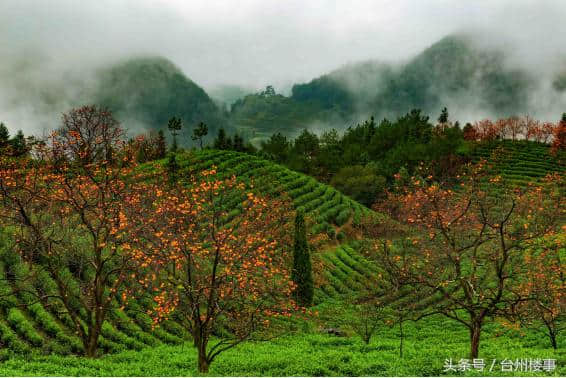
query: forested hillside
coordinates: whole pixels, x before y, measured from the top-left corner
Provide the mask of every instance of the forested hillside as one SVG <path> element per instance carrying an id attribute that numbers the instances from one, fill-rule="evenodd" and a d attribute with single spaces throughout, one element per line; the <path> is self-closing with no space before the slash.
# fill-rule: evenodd
<path id="1" fill-rule="evenodd" d="M 135 129 L 159 130 L 165 128 L 169 119 L 173 116 L 181 118 L 184 126 L 181 130 L 180 145 L 187 145 L 191 144 L 190 138 L 191 128 L 202 122 L 208 123 L 211 132 L 215 132 L 222 127 L 227 128 L 227 120 L 223 113 L 209 97 L 204 90 L 191 80 L 171 62 L 163 58 L 135 58 L 101 69 L 98 73 L 97 89 L 93 96 L 94 103 L 106 106 L 128 127 Z"/>

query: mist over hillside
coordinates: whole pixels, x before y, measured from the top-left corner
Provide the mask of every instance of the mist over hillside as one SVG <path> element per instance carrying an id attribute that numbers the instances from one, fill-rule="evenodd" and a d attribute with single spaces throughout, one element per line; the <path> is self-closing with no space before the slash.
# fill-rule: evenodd
<path id="1" fill-rule="evenodd" d="M 394 64 L 367 62 L 347 66 L 313 80 L 309 83 L 294 85 L 292 97 L 300 102 L 312 102 L 324 109 L 335 107 L 350 115 L 370 114 L 380 117 L 398 117 L 413 108 L 422 109 L 426 114 L 436 115 L 446 105 L 455 119 L 466 121 L 488 117 L 500 117 L 523 114 L 529 114 L 545 119 L 555 120 L 561 113 L 566 105 L 566 98 L 561 88 L 564 78 L 556 76 L 554 87 L 548 87 L 545 79 L 525 69 L 514 67 L 506 60 L 506 51 L 498 49 L 478 47 L 471 36 L 460 35 L 445 37 L 406 63 Z M 546 104 L 541 104 L 544 97 Z"/>
<path id="2" fill-rule="evenodd" d="M 500 46 L 489 45 L 475 34 L 458 34 L 445 37 L 410 59 L 400 62 L 389 62 L 385 54 L 375 54 L 381 59 L 348 64 L 305 83 L 296 83 L 288 96 L 276 92 L 267 93 L 236 85 L 219 85 L 212 88 L 211 95 L 185 74 L 176 64 L 165 57 L 139 55 L 81 66 L 57 67 L 40 54 L 29 54 L 0 63 L 0 118 L 14 132 L 18 129 L 41 136 L 57 127 L 62 113 L 82 104 L 98 104 L 108 107 L 132 134 L 152 130 L 166 130 L 167 120 L 173 116 L 182 118 L 185 126 L 181 134 L 181 144 L 191 145 L 190 134 L 194 126 L 202 121 L 208 124 L 211 138 L 221 126 L 231 133 L 239 132 L 249 139 L 260 140 L 277 131 L 292 136 L 306 128 L 316 131 L 332 128 L 340 130 L 372 116 L 379 118 L 397 118 L 415 107 L 435 118 L 444 106 L 448 107 L 452 120 L 467 121 L 527 114 L 545 120 L 555 121 L 566 108 L 566 74 L 561 70 L 543 75 L 511 61 L 509 51 Z"/>
<path id="3" fill-rule="evenodd" d="M 202 121 L 210 125 L 210 129 L 213 134 L 221 127 L 227 127 L 227 121 L 223 113 L 209 97 L 204 90 L 188 78 L 170 61 L 161 57 L 144 57 L 125 58 L 115 62 L 85 68 L 79 72 L 76 67 L 70 67 L 66 70 L 51 69 L 35 56 L 17 61 L 11 66 L 5 66 L 0 73 L 2 84 L 0 91 L 0 117 L 13 131 L 19 129 L 42 136 L 59 126 L 61 114 L 75 107 L 87 104 L 95 104 L 107 107 L 131 134 L 154 130 L 166 130 L 167 122 L 172 116 L 180 117 L 184 121 L 180 142 L 186 145 L 190 143 L 189 135 L 195 125 Z"/>
<path id="4" fill-rule="evenodd" d="M 448 107 L 452 120 L 463 122 L 516 115 L 529 115 L 554 122 L 566 108 L 566 76 L 552 73 L 548 77 L 511 63 L 508 52 L 500 46 L 489 46 L 481 42 L 475 35 L 459 34 L 445 37 L 414 57 L 404 62 L 368 61 L 350 64 L 308 82 L 294 85 L 290 97 L 279 95 L 273 96 L 251 95 L 235 103 L 232 109 L 231 119 L 236 127 L 246 130 L 251 127 L 256 130 L 273 132 L 280 131 L 292 136 L 304 127 L 317 131 L 332 127 L 339 130 L 373 116 L 380 118 L 396 118 L 413 109 L 419 109 L 435 118 L 443 107 Z"/>

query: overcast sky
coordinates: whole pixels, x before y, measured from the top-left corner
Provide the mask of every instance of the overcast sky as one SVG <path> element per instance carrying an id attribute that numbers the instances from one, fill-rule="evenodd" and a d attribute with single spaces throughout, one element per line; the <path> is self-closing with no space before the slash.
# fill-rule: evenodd
<path id="1" fill-rule="evenodd" d="M 520 49 L 514 49 L 521 63 L 539 67 L 541 61 L 552 63 L 558 53 L 566 53 L 566 1 L 560 0 L 372 0 L 231 0 L 221 1 L 205 0 L 0 0 L 0 55 L 16 57 L 22 53 L 40 51 L 58 66 L 81 66 L 136 53 L 146 53 L 166 56 L 179 66 L 192 79 L 206 88 L 223 83 L 260 87 L 270 82 L 277 86 L 311 79 L 349 62 L 369 59 L 402 60 L 415 54 L 447 34 L 469 29 L 482 30 L 486 33 L 485 41 L 521 45 Z"/>
<path id="2" fill-rule="evenodd" d="M 305 82 L 349 63 L 372 59 L 389 62 L 403 61 L 417 54 L 446 35 L 462 32 L 472 32 L 479 43 L 506 48 L 509 63 L 533 71 L 544 85 L 531 96 L 539 115 L 553 117 L 566 102 L 566 95 L 559 99 L 549 96 L 551 79 L 557 70 L 566 70 L 566 0 L 204 0 L 0 0 L 0 117 L 12 132 L 22 128 L 25 133 L 42 134 L 56 125 L 61 113 L 72 107 L 73 99 L 81 98 L 81 90 L 95 83 L 85 80 L 96 66 L 134 55 L 161 55 L 173 61 L 188 77 L 209 91 L 220 84 L 237 84 L 254 91 L 272 83 L 278 92 L 288 93 L 293 83 Z M 474 113 L 475 117 L 486 116 Z"/>

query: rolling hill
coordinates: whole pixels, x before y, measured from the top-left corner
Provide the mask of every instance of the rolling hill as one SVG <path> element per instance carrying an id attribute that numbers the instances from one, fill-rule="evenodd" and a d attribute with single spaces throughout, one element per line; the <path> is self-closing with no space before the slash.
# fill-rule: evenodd
<path id="1" fill-rule="evenodd" d="M 24 274 L 28 268 L 9 248 L 8 232 L 0 233 L 0 302 L 0 356 L 14 354 L 27 355 L 31 353 L 68 355 L 80 352 L 82 345 L 73 331 L 72 319 L 62 311 L 61 305 L 46 301 L 37 303 L 37 297 L 29 292 L 40 290 L 45 293 L 53 292 L 55 284 L 47 272 L 43 270 L 36 286 L 14 278 Z M 273 196 L 288 195 L 296 208 L 301 207 L 311 219 L 311 233 L 316 234 L 336 234 L 336 230 L 351 222 L 355 222 L 371 211 L 332 188 L 304 175 L 262 159 L 246 154 L 228 151 L 205 150 L 200 152 L 189 152 L 179 155 L 180 170 L 186 175 L 214 166 L 223 177 L 235 175 L 244 182 L 253 182 L 256 190 L 261 193 Z M 136 350 L 161 344 L 180 344 L 187 336 L 185 331 L 174 319 L 166 321 L 161 327 L 152 330 L 152 320 L 145 311 L 151 303 L 150 298 L 139 298 L 125 302 L 120 295 L 116 295 L 116 300 L 123 308 L 110 314 L 108 322 L 104 325 L 100 345 L 104 352 L 111 353 L 132 349 Z M 146 164 L 139 168 L 152 171 L 162 169 L 163 160 Z M 67 270 L 72 284 L 73 276 L 68 267 L 61 267 Z M 16 289 L 15 295 L 11 289 Z"/>
<path id="2" fill-rule="evenodd" d="M 52 303 L 34 303 L 36 298 L 25 290 L 41 290 L 45 293 L 52 292 L 54 283 L 48 273 L 43 273 L 34 287 L 9 278 L 26 272 L 27 267 L 7 248 L 7 233 L 0 233 L 0 340 L 0 359 L 9 359 L 4 368 L 6 372 L 25 372 L 27 376 L 39 372 L 45 375 L 60 373 L 75 374 L 79 372 L 112 372 L 116 375 L 137 373 L 143 375 L 161 365 L 168 367 L 156 370 L 162 374 L 183 375 L 194 371 L 195 350 L 187 340 L 188 336 L 174 316 L 155 329 L 145 310 L 151 305 L 151 298 L 140 296 L 124 302 L 118 292 L 115 299 L 122 307 L 112 312 L 104 326 L 100 342 L 101 350 L 110 355 L 100 359 L 83 359 L 65 356 L 79 353 L 82 348 L 68 316 Z M 274 374 L 290 374 L 299 371 L 308 374 L 339 372 L 343 374 L 378 374 L 386 369 L 381 359 L 398 361 L 398 328 L 383 327 L 369 346 L 354 337 L 339 338 L 321 333 L 316 327 L 320 319 L 304 320 L 291 318 L 287 326 L 296 332 L 269 342 L 249 342 L 225 354 L 214 367 L 216 373 L 231 374 L 252 371 L 259 375 L 268 371 Z M 187 176 L 214 166 L 222 177 L 235 175 L 245 182 L 252 183 L 258 192 L 272 196 L 286 195 L 311 218 L 311 234 L 334 233 L 355 222 L 364 214 L 373 214 L 387 221 L 385 216 L 374 213 L 334 189 L 311 178 L 255 156 L 231 151 L 204 150 L 184 152 L 178 155 L 182 175 Z M 314 310 L 334 314 L 342 308 L 342 301 L 353 298 L 371 284 L 370 278 L 381 269 L 360 253 L 359 242 L 350 238 L 343 240 L 337 237 L 320 245 L 315 257 L 323 262 L 322 281 L 316 285 Z M 407 357 L 416 358 L 425 350 L 433 354 L 440 363 L 447 349 L 452 353 L 466 354 L 468 334 L 456 322 L 432 316 L 425 321 L 406 325 Z M 486 355 L 492 355 L 502 347 L 502 353 L 523 353 L 525 343 L 543 353 L 550 353 L 541 338 L 532 332 L 525 338 L 508 330 L 502 338 L 500 326 L 494 322 L 486 327 Z M 529 165 L 537 165 L 531 175 L 525 170 L 525 180 L 535 180 L 547 172 L 561 170 L 563 166 L 548 158 L 548 150 L 535 143 L 516 143 L 509 147 L 514 157 L 529 156 Z M 321 353 L 347 353 L 347 361 L 340 360 L 335 370 L 323 370 L 309 358 L 313 349 Z M 393 370 L 409 374 L 427 364 L 424 356 L 416 362 L 402 363 L 406 370 Z M 163 168 L 164 160 L 143 164 L 139 169 L 157 173 Z M 477 157 L 492 156 L 494 145 L 476 149 Z M 497 165 L 512 172 L 514 158 Z M 429 368 L 433 374 L 442 374 L 440 365 Z M 399 301 L 412 301 L 412 295 L 408 294 Z M 338 327 L 345 320 L 334 317 Z M 34 363 L 18 363 L 31 358 Z M 301 361 L 298 367 L 289 361 Z M 163 358 L 168 364 L 157 363 Z M 240 365 L 234 361 L 249 361 Z M 22 290 L 11 294 L 13 288 Z"/>

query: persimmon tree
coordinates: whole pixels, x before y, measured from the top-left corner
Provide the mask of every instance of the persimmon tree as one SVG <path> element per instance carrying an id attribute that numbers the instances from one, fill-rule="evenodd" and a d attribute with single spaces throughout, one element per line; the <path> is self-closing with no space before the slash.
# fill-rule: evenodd
<path id="1" fill-rule="evenodd" d="M 421 317 L 440 314 L 459 322 L 470 330 L 470 355 L 472 359 L 478 356 L 482 329 L 486 319 L 496 317 L 511 317 L 517 305 L 532 299 L 519 289 L 528 272 L 523 260 L 523 253 L 526 248 L 532 248 L 541 237 L 551 235 L 559 231 L 565 210 L 564 196 L 556 188 L 563 178 L 551 177 L 546 185 L 533 185 L 526 189 L 518 189 L 506 185 L 500 177 L 484 176 L 484 163 L 470 169 L 460 176 L 460 185 L 444 186 L 431 181 L 432 176 L 414 178 L 404 192 L 390 194 L 387 200 L 377 207 L 383 212 L 393 206 L 395 211 L 389 212 L 403 223 L 413 228 L 415 234 L 405 237 L 412 241 L 381 256 L 387 262 L 382 265 L 403 278 L 403 286 L 409 286 L 422 297 L 441 297 L 440 300 L 433 300 Z"/>
<path id="2" fill-rule="evenodd" d="M 539 125 L 539 121 L 536 120 L 529 116 L 523 117 L 511 117 L 504 120 L 506 124 L 506 131 L 505 135 L 513 141 L 515 141 L 521 136 L 526 136 L 529 130 L 534 129 L 534 130 L 538 129 Z"/>
<path id="3" fill-rule="evenodd" d="M 109 112 L 95 107 L 84 107 L 72 111 L 63 117 L 63 128 L 52 135 L 34 151 L 35 159 L 4 160 L 0 168 L 0 195 L 2 222 L 13 230 L 14 249 L 30 266 L 30 272 L 39 267 L 46 270 L 55 282 L 56 291 L 48 295 L 54 307 L 69 318 L 83 344 L 85 356 L 92 357 L 97 355 L 99 336 L 108 313 L 117 305 L 115 299 L 129 278 L 134 267 L 131 255 L 123 251 L 131 240 L 131 223 L 126 216 L 126 209 L 134 202 L 136 197 L 132 182 L 132 161 L 119 158 L 123 132 Z"/>
<path id="4" fill-rule="evenodd" d="M 556 154 L 560 151 L 566 149 L 566 113 L 564 113 L 561 120 L 555 128 L 553 133 L 552 152 Z"/>
<path id="5" fill-rule="evenodd" d="M 141 267 L 155 273 L 151 276 L 141 279 L 145 286 L 154 293 L 155 307 L 153 314 L 156 324 L 174 313 L 192 336 L 198 355 L 198 368 L 200 372 L 208 372 L 209 366 L 220 353 L 270 328 L 270 318 L 274 316 L 287 316 L 294 309 L 293 294 L 295 286 L 289 277 L 292 263 L 290 217 L 292 212 L 288 203 L 259 197 L 234 177 L 222 180 L 213 169 L 203 172 L 186 185 L 158 182 L 144 192 L 152 195 L 145 198 L 142 235 L 132 252 Z M 168 186 L 167 192 L 161 189 Z"/>
<path id="6" fill-rule="evenodd" d="M 476 134 L 479 139 L 483 141 L 488 141 L 496 139 L 498 135 L 498 131 L 492 121 L 488 119 L 485 119 L 474 123 L 473 127 L 476 130 Z"/>
<path id="7" fill-rule="evenodd" d="M 542 328 L 542 332 L 548 337 L 551 345 L 554 349 L 558 348 L 558 336 L 566 327 L 566 264 L 564 260 L 565 240 L 563 233 L 548 238 L 534 248 L 527 250 L 524 256 L 524 264 L 528 267 L 527 274 L 520 288 L 524 296 L 528 296 L 530 300 L 522 303 L 516 308 L 517 316 L 521 323 L 528 327 Z"/>

